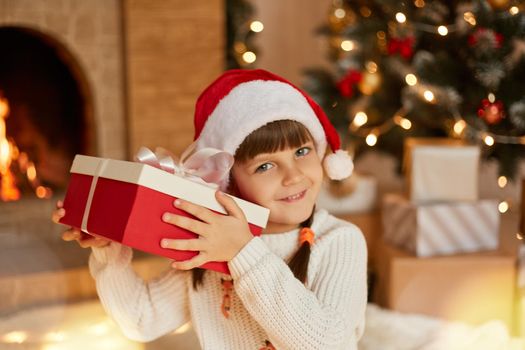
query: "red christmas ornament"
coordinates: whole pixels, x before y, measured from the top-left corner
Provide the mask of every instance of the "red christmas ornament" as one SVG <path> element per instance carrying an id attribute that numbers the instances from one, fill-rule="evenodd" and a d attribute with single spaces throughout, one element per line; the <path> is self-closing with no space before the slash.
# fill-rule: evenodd
<path id="1" fill-rule="evenodd" d="M 491 29 L 485 28 L 479 28 L 472 34 L 468 36 L 468 42 L 469 46 L 473 47 L 479 44 L 484 38 L 488 38 L 492 36 L 494 40 L 494 44 L 493 49 L 497 49 L 501 48 L 504 38 L 504 36 L 500 33 L 496 32 Z"/>
<path id="2" fill-rule="evenodd" d="M 504 108 L 503 107 L 503 103 L 499 100 L 492 103 L 487 99 L 483 99 L 481 102 L 481 106 L 478 110 L 478 116 L 484 120 L 491 125 L 499 123 L 501 120 L 505 118 Z"/>
<path id="3" fill-rule="evenodd" d="M 362 73 L 357 70 L 349 70 L 345 76 L 337 83 L 337 87 L 340 93 L 343 97 L 350 98 L 353 96 L 353 90 L 354 92 L 353 85 L 359 83 L 362 79 Z"/>
<path id="4" fill-rule="evenodd" d="M 415 40 L 414 36 L 410 36 L 402 39 L 394 38 L 390 39 L 387 45 L 387 50 L 389 55 L 394 55 L 392 54 L 399 53 L 404 59 L 408 60 L 412 57 L 413 53 L 413 48 Z"/>

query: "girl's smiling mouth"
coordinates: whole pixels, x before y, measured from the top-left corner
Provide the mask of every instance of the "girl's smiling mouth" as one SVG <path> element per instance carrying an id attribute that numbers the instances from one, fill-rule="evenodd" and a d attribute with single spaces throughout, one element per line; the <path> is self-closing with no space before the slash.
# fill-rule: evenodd
<path id="1" fill-rule="evenodd" d="M 300 192 L 293 195 L 282 198 L 280 201 L 291 202 L 299 201 L 299 200 L 303 199 L 305 195 L 307 190 L 304 190 Z"/>

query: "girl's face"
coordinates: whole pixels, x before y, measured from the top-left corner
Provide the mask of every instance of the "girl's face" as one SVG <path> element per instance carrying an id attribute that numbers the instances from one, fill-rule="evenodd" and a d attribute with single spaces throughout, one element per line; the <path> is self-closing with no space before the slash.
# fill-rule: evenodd
<path id="1" fill-rule="evenodd" d="M 323 171 L 320 159 L 315 150 L 314 143 L 310 141 L 300 146 L 271 153 L 262 153 L 243 163 L 234 163 L 232 173 L 238 195 L 245 199 L 270 209 L 269 223 L 263 233 L 274 233 L 288 231 L 297 227 L 311 215 L 323 178 Z"/>

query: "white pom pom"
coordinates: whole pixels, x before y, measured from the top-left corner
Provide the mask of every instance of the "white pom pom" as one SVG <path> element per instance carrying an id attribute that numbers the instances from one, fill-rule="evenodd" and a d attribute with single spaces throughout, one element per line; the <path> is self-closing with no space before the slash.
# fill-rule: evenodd
<path id="1" fill-rule="evenodd" d="M 345 150 L 338 150 L 334 153 L 330 154 L 326 156 L 323 163 L 326 173 L 330 179 L 335 180 L 341 180 L 349 177 L 352 173 L 354 167 L 352 159 Z"/>

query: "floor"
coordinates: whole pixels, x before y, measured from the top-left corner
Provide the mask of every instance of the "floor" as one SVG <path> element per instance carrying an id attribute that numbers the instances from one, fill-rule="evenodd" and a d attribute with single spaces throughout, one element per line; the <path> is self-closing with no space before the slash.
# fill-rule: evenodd
<path id="1" fill-rule="evenodd" d="M 155 341 L 145 344 L 132 341 L 124 337 L 112 320 L 107 317 L 98 300 L 94 300 L 71 305 L 54 305 L 16 313 L 0 319 L 0 349 L 5 350 L 169 350 L 179 349 L 188 350 L 200 350 L 197 338 L 189 325 L 184 326 L 180 329 Z M 525 339 L 511 338 L 503 322 L 491 321 L 476 327 L 461 323 L 454 323 L 419 315 L 402 314 L 382 309 L 372 303 L 368 305 L 366 317 L 366 329 L 359 345 L 360 350 L 496 350 L 525 350 Z"/>

